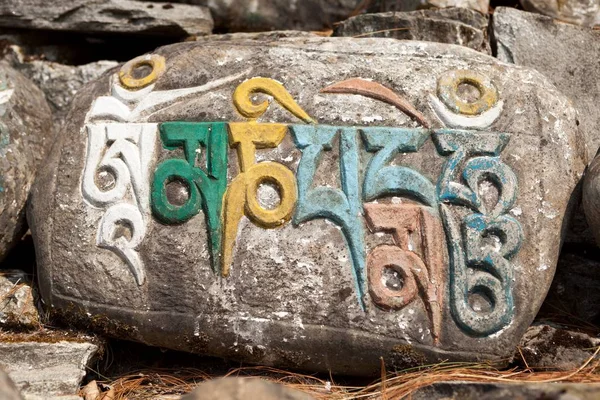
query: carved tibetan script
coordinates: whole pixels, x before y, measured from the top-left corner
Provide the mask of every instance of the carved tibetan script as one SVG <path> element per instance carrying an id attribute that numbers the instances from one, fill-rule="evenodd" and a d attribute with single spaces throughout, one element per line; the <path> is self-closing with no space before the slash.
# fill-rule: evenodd
<path id="1" fill-rule="evenodd" d="M 300 107 L 282 84 L 267 78 L 252 78 L 239 85 L 232 95 L 235 108 L 248 122 L 191 122 L 137 123 L 134 117 L 152 104 L 142 93 L 148 82 L 122 80 L 111 96 L 100 98 L 93 106 L 86 127 L 88 138 L 87 159 L 80 188 L 87 204 L 104 211 L 98 224 L 97 245 L 115 253 L 128 265 L 139 286 L 145 283 L 144 257 L 139 251 L 150 217 L 163 224 L 182 225 L 201 213 L 206 223 L 211 264 L 215 273 L 227 278 L 234 263 L 238 226 L 243 216 L 262 229 L 276 229 L 288 223 L 299 229 L 310 220 L 325 219 L 338 226 L 346 244 L 356 293 L 363 310 L 373 304 L 392 313 L 418 300 L 423 303 L 429 315 L 431 336 L 436 344 L 441 336 L 442 310 L 448 308 L 460 329 L 473 336 L 488 336 L 507 326 L 513 318 L 513 260 L 523 241 L 522 225 L 508 213 L 515 205 L 518 189 L 517 176 L 502 159 L 502 152 L 510 138 L 509 134 L 485 131 L 503 109 L 492 83 L 480 75 L 466 71 L 452 71 L 438 80 L 437 96 L 430 95 L 430 105 L 447 128 L 431 130 L 424 116 L 399 96 L 380 84 L 356 78 L 333 85 L 322 92 L 360 94 L 392 104 L 422 124 L 423 128 L 330 126 L 319 124 Z M 438 156 L 443 159 L 442 173 L 434 182 L 416 169 L 394 163 L 406 154 L 420 152 L 427 141 L 433 141 Z M 260 123 L 256 120 L 269 108 L 268 102 L 256 104 L 250 100 L 254 93 L 265 93 L 305 124 Z M 275 160 L 258 160 L 257 149 L 276 149 L 288 135 L 302 156 L 294 168 Z M 339 166 L 339 187 L 315 185 L 318 169 L 327 154 L 336 154 Z M 483 95 L 478 104 L 466 104 L 452 92 L 462 80 L 473 81 Z M 268 209 L 257 201 L 257 192 L 264 183 L 277 188 L 279 203 Z M 379 233 L 390 234 L 391 243 L 367 248 L 365 237 Z M 184 187 L 185 197 L 178 203 L 169 198 L 168 187 L 173 181 Z M 493 185 L 499 195 L 491 202 L 481 197 L 481 185 Z M 473 304 L 476 297 L 486 299 L 489 307 L 483 311 Z M 399 279 L 398 287 L 389 284 L 391 273 Z M 407 200 L 399 203 L 383 201 L 393 197 Z M 237 173 L 227 178 L 233 162 Z M 157 163 L 157 152 L 166 155 Z"/>

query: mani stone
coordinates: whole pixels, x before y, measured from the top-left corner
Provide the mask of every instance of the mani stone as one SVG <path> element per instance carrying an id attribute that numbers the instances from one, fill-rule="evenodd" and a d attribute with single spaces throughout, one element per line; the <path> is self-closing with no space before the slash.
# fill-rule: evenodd
<path id="1" fill-rule="evenodd" d="M 139 34 L 180 37 L 185 36 L 210 34 L 214 25 L 208 8 L 199 6 L 148 2 L 129 0 L 3 0 L 0 4 L 0 27 L 103 33 L 122 34 Z"/>
<path id="2" fill-rule="evenodd" d="M 23 235 L 26 230 L 25 211 L 29 190 L 33 182 L 37 166 L 46 155 L 51 143 L 53 131 L 51 112 L 42 92 L 31 82 L 4 62 L 0 62 L 0 261 L 5 257 L 7 253 Z"/>
<path id="3" fill-rule="evenodd" d="M 396 11 L 412 11 L 424 8 L 435 8 L 458 7 L 472 9 L 484 14 L 488 14 L 489 4 L 489 0 L 371 0 L 367 9 L 367 11 L 377 13 L 377 12 Z"/>
<path id="4" fill-rule="evenodd" d="M 600 25 L 600 0 L 555 0 L 551 1 L 545 0 L 519 0 L 525 10 L 546 15 L 556 19 L 574 24 L 589 26 Z"/>
<path id="5" fill-rule="evenodd" d="M 502 63 L 493 58 L 462 46 L 377 38 L 368 39 L 293 37 L 276 41 L 224 40 L 179 43 L 137 58 L 80 90 L 57 143 L 35 186 L 28 214 L 36 249 L 41 294 L 48 306 L 72 320 L 113 335 L 154 345 L 256 363 L 359 375 L 379 375 L 382 356 L 390 370 L 447 360 L 490 361 L 500 363 L 510 357 L 539 308 L 552 281 L 568 202 L 587 162 L 571 104 L 539 72 Z"/>
<path id="6" fill-rule="evenodd" d="M 491 54 L 487 31 L 488 25 L 488 17 L 478 12 L 464 8 L 447 8 L 443 9 L 422 10 L 410 12 L 391 12 L 359 15 L 348 19 L 335 27 L 334 36 L 364 37 L 386 37 L 404 40 L 419 40 L 462 45 L 486 53 Z"/>
<path id="7" fill-rule="evenodd" d="M 181 400 L 243 400 L 250 399 L 273 400 L 314 400 L 312 396 L 277 383 L 271 382 L 258 378 L 227 377 L 208 381 L 201 384 L 192 392 L 182 397 Z"/>

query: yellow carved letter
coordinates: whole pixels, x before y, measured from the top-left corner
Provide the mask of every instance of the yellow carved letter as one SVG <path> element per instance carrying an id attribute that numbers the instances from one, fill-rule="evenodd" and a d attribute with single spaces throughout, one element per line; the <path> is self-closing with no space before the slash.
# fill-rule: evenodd
<path id="1" fill-rule="evenodd" d="M 238 86 L 233 95 L 233 102 L 240 114 L 251 120 L 247 122 L 229 124 L 229 145 L 237 150 L 240 173 L 230 184 L 225 194 L 223 212 L 223 223 L 224 229 L 222 251 L 222 276 L 228 276 L 233 257 L 233 250 L 240 220 L 244 215 L 255 224 L 267 229 L 278 227 L 289 221 L 294 211 L 297 199 L 297 188 L 296 179 L 292 171 L 282 164 L 269 161 L 256 163 L 256 149 L 277 147 L 284 140 L 287 130 L 287 124 L 261 123 L 255 122 L 268 108 L 270 102 L 266 101 L 255 105 L 251 99 L 252 94 L 263 93 L 272 96 L 280 105 L 305 122 L 314 122 L 312 118 L 297 104 L 282 84 L 271 79 L 258 77 L 247 80 Z M 264 208 L 258 203 L 257 192 L 260 184 L 271 184 L 277 188 L 280 200 L 279 204 L 271 209 Z"/>

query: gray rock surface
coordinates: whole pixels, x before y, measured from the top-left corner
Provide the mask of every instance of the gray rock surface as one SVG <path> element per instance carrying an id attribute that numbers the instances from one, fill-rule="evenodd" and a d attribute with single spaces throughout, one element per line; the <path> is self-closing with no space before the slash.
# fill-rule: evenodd
<path id="1" fill-rule="evenodd" d="M 204 7 L 166 3 L 141 2 L 129 0 L 4 0 L 0 5 L 0 27 L 57 30 L 85 32 L 92 32 L 159 35 L 164 36 L 179 36 L 202 35 L 212 33 L 213 23 L 209 10 Z"/>
<path id="2" fill-rule="evenodd" d="M 333 36 L 366 37 L 385 37 L 406 40 L 418 40 L 462 45 L 486 53 L 491 54 L 487 31 L 488 27 L 488 17 L 478 12 L 464 8 L 447 8 L 443 9 L 422 10 L 411 12 L 392 12 L 358 15 L 347 20 L 336 26 Z"/>
<path id="3" fill-rule="evenodd" d="M 468 8 L 486 14 L 489 8 L 489 0 L 371 0 L 367 9 L 370 12 L 403 11 L 412 11 L 423 8 L 436 8 L 455 7 Z"/>
<path id="4" fill-rule="evenodd" d="M 563 21 L 575 24 L 589 26 L 600 25 L 600 0 L 555 0 L 551 1 L 545 0 L 519 0 L 525 10 L 542 14 Z"/>
<path id="5" fill-rule="evenodd" d="M 313 397 L 305 393 L 291 389 L 283 385 L 256 378 L 249 378 L 229 377 L 207 381 L 199 385 L 195 390 L 181 398 L 181 400 L 243 400 L 250 399 L 273 400 L 311 400 Z"/>
<path id="6" fill-rule="evenodd" d="M 298 1 L 278 0 L 177 0 L 173 3 L 184 3 L 195 4 L 209 7 L 215 22 L 215 29 L 219 32 L 255 32 L 273 30 L 313 30 L 317 31 L 332 28 L 334 24 L 349 17 L 359 4 L 361 0 L 304 0 Z"/>
<path id="7" fill-rule="evenodd" d="M 35 302 L 35 298 L 32 287 L 28 281 L 27 277 L 22 271 L 8 270 L 0 270 L 0 327 L 6 328 L 27 329 L 32 329 L 39 328 L 40 324 L 40 317 Z"/>
<path id="8" fill-rule="evenodd" d="M 597 400 L 600 395 L 600 389 L 595 385 L 575 383 L 531 383 L 527 382 L 517 383 L 484 383 L 462 382 L 440 382 L 417 390 L 412 395 L 412 400 L 430 400 L 434 399 L 445 400 L 504 400 L 508 399 L 515 400 L 547 399 L 558 400 Z"/>
<path id="9" fill-rule="evenodd" d="M 545 76 L 564 94 L 569 97 L 577 110 L 580 128 L 585 136 L 589 161 L 591 161 L 600 147 L 600 113 L 597 108 L 600 103 L 600 65 L 597 61 L 600 57 L 600 31 L 554 22 L 551 18 L 510 8 L 500 7 L 495 10 L 493 18 L 493 29 L 498 58 L 502 61 L 536 69 Z"/>
<path id="10" fill-rule="evenodd" d="M 594 337 L 584 333 L 572 331 L 562 328 L 544 324 L 541 324 L 530 327 L 524 336 L 519 347 L 525 361 L 530 368 L 541 370 L 573 371 L 585 364 L 594 354 L 600 344 L 600 338 Z M 514 356 L 518 359 L 521 355 L 517 354 Z M 596 361 L 600 357 L 596 357 L 592 362 Z"/>
<path id="11" fill-rule="evenodd" d="M 252 40 L 190 42 L 163 47 L 92 83 L 77 94 L 70 117 L 34 190 L 28 216 L 36 246 L 41 295 L 54 310 L 109 334 L 150 344 L 264 364 L 364 375 L 379 375 L 382 356 L 391 370 L 442 360 L 504 360 L 511 354 L 541 305 L 553 277 L 567 204 L 586 164 L 575 112 L 566 98 L 537 71 L 508 65 L 466 47 L 380 38 L 363 39 L 294 37 L 264 42 Z M 210 186 L 164 175 L 169 169 L 182 175 L 190 165 L 199 180 L 208 160 L 203 158 L 204 147 L 193 141 L 185 154 L 171 138 L 185 126 L 203 136 L 210 126 Z M 160 124 L 164 121 L 229 121 L 243 124 L 182 125 Z M 272 138 L 255 138 L 257 150 L 244 140 L 263 131 Z M 265 91 L 277 98 L 256 108 Z M 322 146 L 305 144 L 323 137 L 333 142 Z M 204 210 L 194 192 L 198 184 L 202 186 Z M 399 224 L 397 236 L 390 235 L 386 224 Z M 323 149 L 320 161 L 310 157 L 316 149 Z M 236 154 L 237 135 L 245 143 Z M 462 127 L 468 132 L 438 130 Z M 492 274 L 478 270 L 481 261 Z"/>
<path id="12" fill-rule="evenodd" d="M 26 203 L 30 188 L 33 182 L 37 166 L 46 155 L 52 143 L 53 129 L 50 109 L 44 98 L 43 93 L 31 82 L 4 62 L 0 62 L 0 261 L 5 257 L 7 253 L 24 234 L 26 229 L 25 212 Z"/>
<path id="13" fill-rule="evenodd" d="M 11 57 L 11 65 L 37 85 L 43 91 L 48 102 L 52 110 L 52 115 L 56 125 L 58 127 L 65 121 L 70 108 L 72 99 L 80 88 L 85 84 L 99 77 L 107 71 L 116 67 L 119 63 L 112 61 L 104 60 L 82 65 L 65 65 L 53 62 L 38 60 L 27 61 L 20 57 L 15 52 L 15 57 Z"/>
<path id="14" fill-rule="evenodd" d="M 4 400 L 23 400 L 16 386 L 9 377 L 4 371 L 0 369 L 0 397 Z"/>
<path id="15" fill-rule="evenodd" d="M 64 396 L 71 396 L 76 397 L 81 382 L 86 373 L 87 368 L 98 350 L 98 346 L 92 343 L 67 341 L 49 342 L 37 342 L 0 342 L 0 368 L 4 369 L 20 390 L 25 400 L 58 399 Z"/>

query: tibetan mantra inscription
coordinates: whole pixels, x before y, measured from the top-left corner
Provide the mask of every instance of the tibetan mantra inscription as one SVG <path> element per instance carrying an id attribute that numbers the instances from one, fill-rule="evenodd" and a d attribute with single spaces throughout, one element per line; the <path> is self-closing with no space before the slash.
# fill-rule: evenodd
<path id="1" fill-rule="evenodd" d="M 167 225 L 184 224 L 199 213 L 204 213 L 212 270 L 226 278 L 230 273 L 241 217 L 264 229 L 274 229 L 289 223 L 299 229 L 310 220 L 325 219 L 338 226 L 346 242 L 356 294 L 363 311 L 371 300 L 376 306 L 393 312 L 419 299 L 427 310 L 433 343 L 440 341 L 443 308 L 446 301 L 456 324 L 468 334 L 483 337 L 493 334 L 509 324 L 513 317 L 513 268 L 511 261 L 524 241 L 520 223 L 507 213 L 514 207 L 518 189 L 517 177 L 500 156 L 511 136 L 504 133 L 458 129 L 440 129 L 369 126 L 358 127 L 322 125 L 307 115 L 279 81 L 257 76 L 241 83 L 232 94 L 233 106 L 248 122 L 199 122 L 127 123 L 119 122 L 87 123 L 88 153 L 82 180 L 82 195 L 90 205 L 107 209 L 98 226 L 97 246 L 111 250 L 126 262 L 139 286 L 145 283 L 145 267 L 138 249 L 146 234 L 147 220 L 152 217 Z M 496 113 L 497 91 L 486 78 L 464 70 L 451 72 L 440 79 L 439 95 L 451 112 L 469 114 Z M 358 94 L 391 103 L 427 127 L 427 120 L 407 102 L 387 88 L 375 82 L 354 78 L 323 89 L 324 93 Z M 445 159 L 439 181 L 433 182 L 417 170 L 391 163 L 402 154 L 419 152 L 427 140 L 432 140 L 439 155 Z M 257 149 L 277 148 L 288 134 L 302 154 L 296 172 L 276 161 L 257 161 Z M 268 109 L 268 102 L 252 103 L 251 97 L 262 92 L 306 124 L 260 123 L 256 121 Z M 315 176 L 325 152 L 338 153 L 340 187 L 314 186 Z M 483 93 L 480 110 L 453 96 L 452 88 L 464 81 L 473 82 Z M 262 184 L 275 188 L 279 200 L 271 208 L 260 205 L 258 191 Z M 391 233 L 392 243 L 379 245 L 367 252 L 364 236 L 378 232 Z M 481 196 L 480 186 L 493 185 L 499 195 L 491 203 Z M 483 297 L 491 307 L 484 313 L 474 307 L 470 297 Z M 152 164 L 157 140 L 167 156 L 153 168 Z M 406 198 L 406 203 L 379 203 L 386 197 Z M 109 175 L 111 188 L 103 190 L 98 181 Z M 238 173 L 228 181 L 228 166 L 237 164 Z M 122 86 L 133 85 L 128 74 L 120 74 Z M 160 73 L 165 63 L 159 59 L 150 65 Z M 486 244 L 492 237 L 499 241 L 494 247 Z M 228 149 L 234 149 L 237 157 L 230 159 Z M 133 200 L 123 199 L 130 189 Z M 126 227 L 129 237 L 117 231 Z M 494 118 L 484 114 L 479 119 Z"/>
<path id="2" fill-rule="evenodd" d="M 127 63 L 79 92 L 70 116 L 33 190 L 28 216 L 38 255 L 41 296 L 56 312 L 107 335 L 159 346 L 265 365 L 360 375 L 380 374 L 382 357 L 388 371 L 444 361 L 501 361 L 509 358 L 536 314 L 552 281 L 569 200 L 586 164 L 578 143 L 577 117 L 568 100 L 536 72 L 503 64 L 495 59 L 457 46 L 378 39 L 324 38 L 287 38 L 264 42 L 222 38 L 167 46 Z"/>

